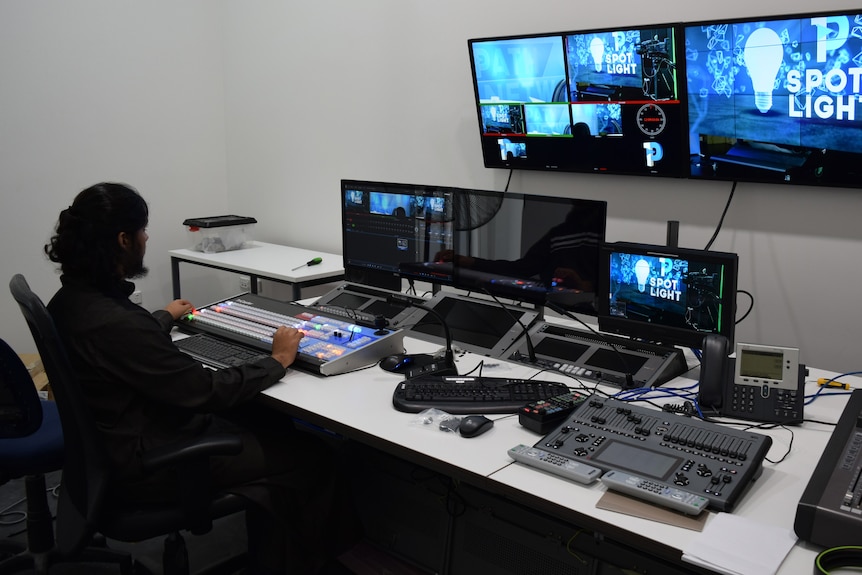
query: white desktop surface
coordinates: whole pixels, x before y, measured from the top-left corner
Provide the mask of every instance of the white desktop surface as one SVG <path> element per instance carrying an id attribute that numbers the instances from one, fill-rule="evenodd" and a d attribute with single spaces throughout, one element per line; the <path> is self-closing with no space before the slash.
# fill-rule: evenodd
<path id="1" fill-rule="evenodd" d="M 185 261 L 222 267 L 241 273 L 246 273 L 291 283 L 297 283 L 342 276 L 344 272 L 342 255 L 263 242 L 253 241 L 241 249 L 214 253 L 206 253 L 189 249 L 177 249 L 168 251 L 170 256 Z M 316 257 L 322 257 L 322 263 L 312 266 L 303 265 Z"/>
<path id="2" fill-rule="evenodd" d="M 409 454 L 439 462 L 440 468 L 474 475 L 508 493 L 519 492 L 540 497 L 551 506 L 589 520 L 591 527 L 612 536 L 623 541 L 625 532 L 640 540 L 636 546 L 645 550 L 644 539 L 654 541 L 664 552 L 655 554 L 678 561 L 682 551 L 699 532 L 597 508 L 596 504 L 606 490 L 599 482 L 586 487 L 511 461 L 506 450 L 518 444 L 534 445 L 542 436 L 519 425 L 517 416 L 491 415 L 496 425 L 483 435 L 468 439 L 456 434 L 410 425 L 416 415 L 396 411 L 391 402 L 392 394 L 401 377 L 375 367 L 332 377 L 315 376 L 292 369 L 282 381 L 263 393 L 294 415 L 309 414 L 335 425 L 333 430 L 355 439 L 383 445 L 394 454 Z M 793 530 L 797 504 L 834 427 L 814 423 L 792 428 L 793 443 L 791 452 L 779 463 L 764 462 L 762 474 L 743 495 L 733 513 L 760 523 Z M 459 373 L 467 373 L 481 361 L 499 367 L 486 367 L 482 373 L 488 376 L 529 378 L 537 372 L 530 367 L 465 353 L 458 359 Z M 779 575 L 810 574 L 818 548 L 799 541 L 793 548 L 778 571 Z M 824 396 L 805 408 L 805 418 L 837 423 L 848 396 Z M 787 449 L 792 433 L 786 428 L 762 431 L 774 439 L 767 458 L 779 460 Z M 432 345 L 406 336 L 405 347 L 412 353 L 434 351 Z M 688 386 L 694 381 L 680 378 L 658 389 Z M 545 372 L 536 378 L 572 382 L 559 374 Z M 835 374 L 812 369 L 807 381 L 815 382 L 818 377 Z M 845 378 L 857 387 L 862 386 L 862 378 Z M 806 393 L 813 393 L 818 387 L 813 383 L 807 385 Z M 658 402 L 681 403 L 679 399 L 669 398 Z M 605 386 L 604 391 L 611 393 L 619 391 Z"/>

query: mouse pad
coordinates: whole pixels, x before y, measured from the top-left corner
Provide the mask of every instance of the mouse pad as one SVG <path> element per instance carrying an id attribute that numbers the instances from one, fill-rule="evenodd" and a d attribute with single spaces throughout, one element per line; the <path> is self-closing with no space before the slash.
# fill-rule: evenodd
<path id="1" fill-rule="evenodd" d="M 690 516 L 643 501 L 626 496 L 613 491 L 607 491 L 596 504 L 596 507 L 633 516 L 639 517 L 696 531 L 703 531 L 709 512 L 705 511 L 696 517 Z"/>

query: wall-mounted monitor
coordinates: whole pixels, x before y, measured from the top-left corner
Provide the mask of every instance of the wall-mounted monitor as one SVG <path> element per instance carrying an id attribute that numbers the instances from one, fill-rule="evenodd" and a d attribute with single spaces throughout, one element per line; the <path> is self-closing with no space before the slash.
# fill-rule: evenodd
<path id="1" fill-rule="evenodd" d="M 600 289 L 598 322 L 600 330 L 664 345 L 701 348 L 704 336 L 712 333 L 724 335 L 730 342 L 734 342 L 738 260 L 738 254 L 631 243 L 605 243 L 600 250 Z"/>
<path id="2" fill-rule="evenodd" d="M 695 178 L 858 187 L 862 173 L 862 10 L 799 15 L 710 21 L 686 24 L 684 32 L 687 101 L 691 159 L 690 176 Z"/>
<path id="3" fill-rule="evenodd" d="M 681 28 L 676 25 L 647 26 L 475 39 L 468 41 L 482 152 L 486 167 L 672 176 L 677 178 L 687 174 L 687 133 L 680 81 L 684 77 L 678 66 L 682 55 Z"/>

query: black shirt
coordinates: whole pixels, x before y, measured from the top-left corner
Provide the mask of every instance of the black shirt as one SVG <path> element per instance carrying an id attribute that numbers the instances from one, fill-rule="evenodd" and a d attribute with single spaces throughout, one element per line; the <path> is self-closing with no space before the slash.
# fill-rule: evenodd
<path id="1" fill-rule="evenodd" d="M 271 356 L 251 364 L 215 371 L 205 368 L 197 361 L 177 349 L 169 334 L 174 320 L 166 310 L 150 313 L 127 299 L 134 289 L 132 282 L 123 282 L 106 290 L 100 290 L 63 275 L 61 288 L 47 305 L 66 346 L 73 368 L 82 387 L 120 478 L 132 480 L 140 476 L 139 453 L 167 443 L 198 436 L 205 432 L 210 423 L 209 414 L 226 410 L 248 400 L 283 377 L 286 369 Z"/>

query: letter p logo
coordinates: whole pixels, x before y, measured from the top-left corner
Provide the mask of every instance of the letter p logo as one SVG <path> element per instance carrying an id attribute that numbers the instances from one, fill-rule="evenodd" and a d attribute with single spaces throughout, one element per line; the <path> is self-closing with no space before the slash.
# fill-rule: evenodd
<path id="1" fill-rule="evenodd" d="M 643 147 L 645 151 L 646 159 L 646 165 L 649 167 L 654 167 L 655 163 L 659 161 L 663 158 L 663 147 L 657 142 L 648 141 L 643 143 Z"/>

